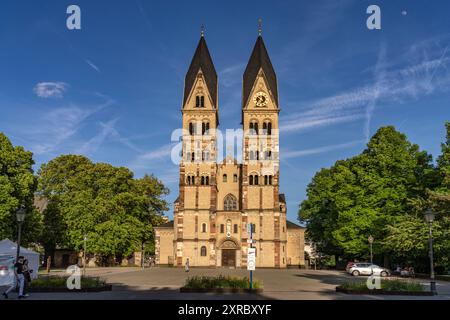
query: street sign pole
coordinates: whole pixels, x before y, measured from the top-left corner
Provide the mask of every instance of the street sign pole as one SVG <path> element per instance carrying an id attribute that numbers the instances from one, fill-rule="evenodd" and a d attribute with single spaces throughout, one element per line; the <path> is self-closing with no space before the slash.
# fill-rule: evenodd
<path id="1" fill-rule="evenodd" d="M 253 238 L 252 240 L 253 228 L 251 224 L 250 227 L 251 225 L 250 230 L 250 240 L 251 238 L 250 248 L 254 247 L 253 246 Z M 254 271 L 250 270 L 250 290 L 252 290 L 252 280 L 253 272 Z"/>

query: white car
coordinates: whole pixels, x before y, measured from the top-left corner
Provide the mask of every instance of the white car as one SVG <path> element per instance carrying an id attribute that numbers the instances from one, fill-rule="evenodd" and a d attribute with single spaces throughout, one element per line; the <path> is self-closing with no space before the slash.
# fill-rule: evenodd
<path id="1" fill-rule="evenodd" d="M 354 276 L 365 275 L 374 275 L 378 276 L 385 277 L 389 276 L 390 273 L 388 269 L 383 268 L 377 265 L 372 264 L 368 263 L 355 263 L 348 271 L 348 273 Z"/>

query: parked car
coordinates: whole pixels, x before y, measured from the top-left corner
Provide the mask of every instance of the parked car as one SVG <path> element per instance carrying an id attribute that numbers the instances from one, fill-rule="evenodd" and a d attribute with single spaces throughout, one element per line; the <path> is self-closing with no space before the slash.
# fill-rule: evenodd
<path id="1" fill-rule="evenodd" d="M 356 263 L 354 262 L 348 262 L 346 268 L 345 267 L 346 272 L 349 272 L 350 268 Z"/>
<path id="2" fill-rule="evenodd" d="M 372 264 L 368 263 L 355 263 L 350 268 L 348 272 L 350 274 L 354 276 L 365 275 L 378 275 L 382 277 L 386 277 L 390 275 L 390 271 L 388 269 L 380 267 L 377 265 Z"/>

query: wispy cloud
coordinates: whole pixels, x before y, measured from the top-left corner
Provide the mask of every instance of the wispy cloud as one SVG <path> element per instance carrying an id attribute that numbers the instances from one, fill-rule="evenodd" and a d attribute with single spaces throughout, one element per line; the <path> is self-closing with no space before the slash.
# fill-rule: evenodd
<path id="1" fill-rule="evenodd" d="M 294 151 L 290 150 L 286 150 L 280 153 L 282 158 L 281 159 L 281 160 L 285 159 L 301 157 L 318 154 L 324 153 L 336 150 L 349 148 L 352 147 L 362 144 L 366 141 L 364 140 L 356 140 L 350 142 L 339 144 L 325 146 L 321 147 L 302 150 L 296 150 Z"/>
<path id="2" fill-rule="evenodd" d="M 83 144 L 82 146 L 77 153 L 84 154 L 90 154 L 97 151 L 99 148 L 109 136 L 111 136 L 117 133 L 116 128 L 115 130 L 115 125 L 118 119 L 114 119 L 105 123 L 101 122 L 100 121 L 100 126 L 102 127 L 101 131 L 95 136 Z"/>
<path id="3" fill-rule="evenodd" d="M 97 72 L 99 73 L 101 72 L 98 66 L 93 63 L 93 62 L 87 59 L 85 59 L 85 62 L 93 69 Z"/>
<path id="4" fill-rule="evenodd" d="M 379 57 L 374 69 L 374 80 L 369 84 L 338 93 L 335 95 L 311 101 L 306 105 L 301 104 L 304 111 L 286 116 L 280 120 L 280 131 L 285 132 L 293 132 L 305 129 L 320 127 L 365 119 L 364 136 L 367 140 L 370 133 L 370 125 L 375 106 L 391 102 L 402 103 L 410 99 L 417 99 L 422 96 L 431 94 L 437 91 L 447 91 L 450 87 L 450 73 L 448 69 L 450 61 L 444 54 L 446 51 L 441 48 L 440 50 L 428 50 L 426 54 L 418 56 L 416 51 L 405 58 L 416 62 L 404 65 L 404 61 L 399 61 L 394 65 L 387 67 L 384 48 L 380 50 Z"/>
<path id="5" fill-rule="evenodd" d="M 227 88 L 230 87 L 237 85 L 241 85 L 242 78 L 242 74 L 244 70 L 245 66 L 245 63 L 238 63 L 225 68 L 219 72 L 220 80 L 220 84 Z"/>
<path id="6" fill-rule="evenodd" d="M 88 108 L 73 104 L 47 112 L 38 117 L 37 121 L 35 121 L 36 125 L 23 127 L 21 135 L 27 140 L 31 142 L 31 149 L 34 153 L 39 155 L 51 153 L 57 150 L 62 144 L 66 142 L 77 133 L 84 123 L 89 117 L 114 103 L 114 100 L 108 98 L 105 102 Z"/>
<path id="7" fill-rule="evenodd" d="M 44 98 L 62 98 L 64 93 L 65 93 L 69 85 L 63 82 L 39 82 L 41 83 L 37 83 L 33 90 L 35 94 L 39 97 Z"/>

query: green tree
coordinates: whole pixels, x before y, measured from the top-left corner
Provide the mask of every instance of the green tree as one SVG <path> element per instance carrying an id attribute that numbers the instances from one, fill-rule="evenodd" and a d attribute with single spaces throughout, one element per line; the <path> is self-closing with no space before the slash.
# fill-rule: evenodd
<path id="1" fill-rule="evenodd" d="M 23 225 L 22 242 L 25 245 L 31 242 L 35 242 L 41 229 L 40 226 L 40 218 L 33 206 L 34 193 L 36 188 L 36 181 L 32 167 L 34 163 L 31 152 L 27 151 L 21 146 L 13 146 L 9 139 L 4 134 L 0 132 L 0 239 L 8 238 L 13 239 L 17 239 L 17 232 L 16 211 L 22 205 L 26 206 L 27 215 Z"/>
<path id="2" fill-rule="evenodd" d="M 153 240 L 153 225 L 160 223 L 162 213 L 167 209 L 167 203 L 161 198 L 169 192 L 161 182 L 152 176 L 146 176 L 141 179 L 134 179 L 133 174 L 129 169 L 122 167 L 116 167 L 103 163 L 93 163 L 86 157 L 74 155 L 63 155 L 42 166 L 39 172 L 39 192 L 48 199 L 53 205 L 48 213 L 56 224 L 64 231 L 61 237 L 48 237 L 49 243 L 46 245 L 50 248 L 61 245 L 78 250 L 82 249 L 84 236 L 88 236 L 88 251 L 103 256 L 105 264 L 109 258 L 114 257 L 119 260 L 129 255 L 136 250 L 140 250 L 143 244 Z"/>
<path id="3" fill-rule="evenodd" d="M 418 146 L 410 143 L 403 134 L 396 131 L 394 127 L 388 126 L 379 129 L 369 142 L 363 153 L 347 160 L 339 161 L 329 169 L 324 169 L 317 173 L 307 190 L 307 199 L 300 205 L 299 218 L 308 224 L 308 237 L 318 245 L 318 249 L 327 254 L 343 255 L 349 258 L 367 259 L 369 250 L 367 238 L 370 234 L 375 238 L 374 253 L 380 259 L 384 257 L 387 264 L 392 249 L 390 244 L 385 241 L 389 233 L 388 227 L 402 221 L 409 213 L 413 204 L 422 202 L 426 197 L 427 185 L 431 183 L 433 174 L 433 168 L 431 164 L 431 158 L 426 152 L 420 151 Z"/>

